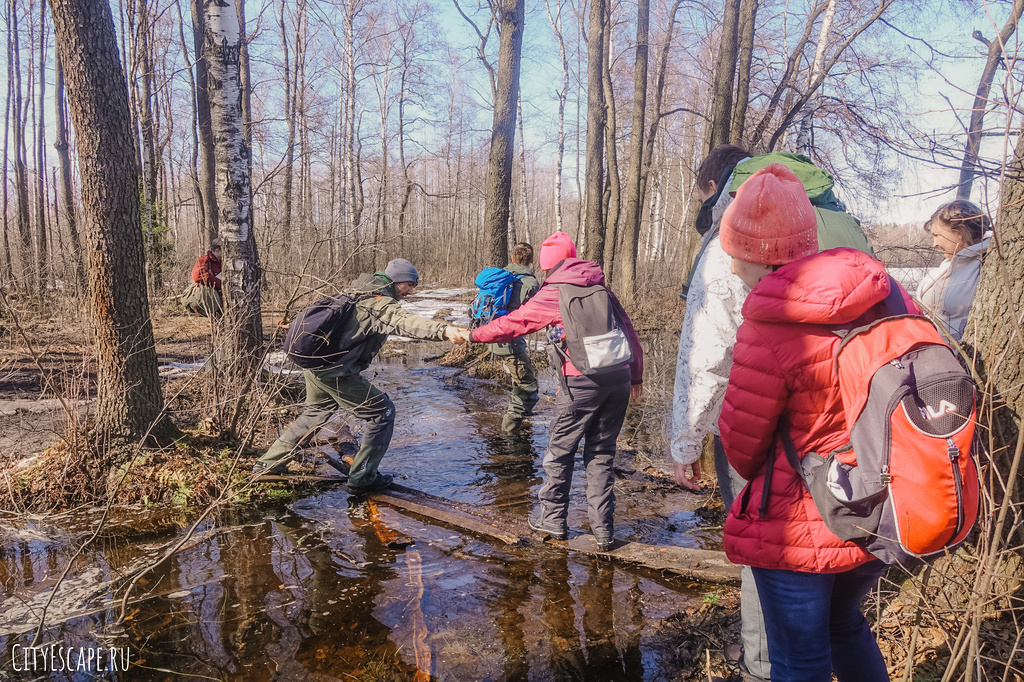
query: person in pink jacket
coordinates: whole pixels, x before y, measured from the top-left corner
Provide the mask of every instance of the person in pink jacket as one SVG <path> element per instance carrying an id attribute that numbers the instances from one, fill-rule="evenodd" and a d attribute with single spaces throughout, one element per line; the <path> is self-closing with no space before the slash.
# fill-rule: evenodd
<path id="1" fill-rule="evenodd" d="M 614 547 L 614 459 L 617 437 L 623 423 L 629 399 L 642 396 L 643 352 L 631 321 L 613 294 L 609 291 L 611 301 L 633 353 L 630 364 L 603 374 L 585 376 L 567 359 L 560 365 L 564 383 L 556 398 L 557 412 L 549 427 L 550 438 L 543 460 L 545 480 L 539 492 L 540 511 L 529 517 L 530 528 L 561 541 L 568 538 L 567 514 L 574 461 L 580 442 L 584 441 L 583 460 L 587 478 L 588 512 L 592 534 L 602 552 Z M 547 274 L 542 286 L 527 302 L 510 313 L 472 331 L 467 340 L 484 343 L 501 343 L 545 328 L 556 330 L 563 325 L 559 304 L 559 282 L 583 286 L 604 285 L 604 275 L 599 265 L 576 257 L 576 246 L 565 233 L 557 232 L 542 243 L 539 265 Z"/>
<path id="2" fill-rule="evenodd" d="M 826 527 L 804 483 L 787 462 L 778 433 L 787 428 L 802 459 L 809 452 L 828 453 L 849 441 L 838 383 L 831 364 L 841 338 L 833 332 L 839 326 L 864 324 L 887 314 L 884 302 L 894 284 L 879 261 L 857 250 L 840 248 L 817 253 L 815 214 L 798 179 L 786 168 L 775 163 L 758 172 L 744 184 L 721 220 L 721 245 L 732 258 L 732 269 L 752 289 L 745 301 L 719 426 L 723 446 L 729 462 L 748 483 L 732 505 L 725 526 L 725 549 L 731 561 L 751 566 L 763 610 L 773 682 L 831 682 L 833 671 L 840 682 L 881 682 L 889 679 L 883 659 L 859 604 L 881 574 L 884 565 L 859 546 L 840 540 Z M 908 293 L 899 290 L 910 312 L 917 311 Z"/>

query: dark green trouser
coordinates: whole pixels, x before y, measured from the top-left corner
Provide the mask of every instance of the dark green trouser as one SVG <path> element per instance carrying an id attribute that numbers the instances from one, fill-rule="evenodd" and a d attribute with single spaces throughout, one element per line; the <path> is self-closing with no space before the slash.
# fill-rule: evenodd
<path id="1" fill-rule="evenodd" d="M 527 353 L 524 339 L 515 339 L 511 345 L 512 354 L 500 356 L 505 371 L 511 375 L 513 386 L 505 414 L 508 418 L 520 420 L 527 416 L 531 416 L 533 408 L 537 403 L 539 398 L 539 388 L 535 372 Z"/>
<path id="2" fill-rule="evenodd" d="M 355 457 L 350 471 L 349 486 L 357 488 L 371 484 L 376 478 L 379 464 L 386 452 L 391 440 L 394 428 L 395 408 L 389 398 L 361 375 L 331 376 L 311 370 L 304 370 L 306 389 L 305 407 L 302 413 L 284 432 L 259 460 L 271 466 L 314 436 L 340 407 L 347 407 L 357 419 L 367 422 L 360 448 Z"/>

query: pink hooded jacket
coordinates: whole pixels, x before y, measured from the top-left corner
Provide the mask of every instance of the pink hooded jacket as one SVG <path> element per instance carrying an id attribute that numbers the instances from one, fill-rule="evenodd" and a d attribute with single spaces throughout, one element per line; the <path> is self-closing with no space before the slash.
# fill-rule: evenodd
<path id="1" fill-rule="evenodd" d="M 784 417 L 801 458 L 809 452 L 828 453 L 850 440 L 837 379 L 833 369 L 833 355 L 841 340 L 833 331 L 838 325 L 866 323 L 883 315 L 882 303 L 890 291 L 889 279 L 881 262 L 859 251 L 840 247 L 799 259 L 762 278 L 746 299 L 742 311 L 744 320 L 738 331 L 733 363 L 719 423 L 722 443 L 730 463 L 748 483 L 731 508 L 725 526 L 725 551 L 733 562 L 758 567 L 817 573 L 842 573 L 874 558 L 855 544 L 842 541 L 826 527 L 805 485 L 788 463 L 775 429 Z M 766 463 L 774 464 L 769 491 L 765 491 Z M 919 312 L 908 293 L 901 290 L 909 312 Z"/>
<path id="2" fill-rule="evenodd" d="M 558 301 L 558 288 L 550 284 L 567 283 L 581 286 L 604 285 L 604 272 L 596 263 L 576 258 L 567 258 L 550 270 L 542 286 L 528 301 L 510 313 L 472 331 L 471 341 L 485 343 L 503 343 L 550 326 L 562 324 Z M 637 385 L 642 383 L 643 367 L 643 352 L 637 335 L 628 316 L 613 294 L 609 291 L 632 350 L 631 383 Z M 565 362 L 561 369 L 565 376 L 581 376 L 581 372 L 569 362 Z"/>

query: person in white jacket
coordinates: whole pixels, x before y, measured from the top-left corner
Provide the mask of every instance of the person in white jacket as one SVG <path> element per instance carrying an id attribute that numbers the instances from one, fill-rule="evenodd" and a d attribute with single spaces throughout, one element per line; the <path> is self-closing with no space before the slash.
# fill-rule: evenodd
<path id="1" fill-rule="evenodd" d="M 990 243 L 992 224 L 986 213 L 973 203 L 963 200 L 956 200 L 940 207 L 925 224 L 925 228 L 930 230 L 933 238 L 933 246 L 943 252 L 944 260 L 939 266 L 929 271 L 918 287 L 916 297 L 925 313 L 941 324 L 953 339 L 960 340 L 964 332 L 968 316 L 980 278 L 981 265 Z"/>

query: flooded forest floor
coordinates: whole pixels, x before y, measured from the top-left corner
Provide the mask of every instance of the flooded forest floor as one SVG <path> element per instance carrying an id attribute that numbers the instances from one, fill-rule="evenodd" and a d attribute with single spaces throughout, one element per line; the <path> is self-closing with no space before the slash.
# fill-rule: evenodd
<path id="1" fill-rule="evenodd" d="M 99 535 L 79 551 L 95 531 L 103 512 L 99 505 L 26 514 L 16 504 L 33 493 L 30 481 L 11 480 L 11 469 L 45 451 L 56 462 L 69 421 L 87 420 L 93 383 L 85 330 L 29 328 L 30 337 L 48 339 L 32 359 L 12 337 L 0 358 L 0 496 L 12 501 L 0 516 L 0 679 L 80 679 L 80 673 L 26 666 L 23 657 L 46 610 L 38 644 L 84 651 L 118 651 L 129 671 L 96 673 L 99 679 L 367 680 L 707 680 L 710 675 L 741 679 L 722 654 L 738 637 L 738 588 L 700 582 L 540 542 L 512 547 L 368 500 L 352 499 L 342 487 L 278 484 L 251 486 L 202 520 L 185 542 L 181 540 L 219 490 L 246 477 L 253 461 L 301 409 L 302 391 L 271 357 L 267 381 L 281 385 L 250 448 L 236 459 L 236 444 L 221 439 L 209 405 L 225 401 L 201 369 L 210 349 L 210 324 L 202 318 L 162 315 L 154 319 L 165 397 L 185 437 L 175 448 L 145 455 Z M 396 474 L 396 483 L 520 524 L 534 507 L 557 382 L 549 370 L 540 371 L 541 402 L 519 433 L 502 435 L 499 423 L 509 393 L 492 367 L 480 362 L 469 369 L 439 361 L 449 344 L 391 341 L 366 376 L 392 398 L 397 410 L 394 439 L 380 470 Z M 724 510 L 711 482 L 702 495 L 675 486 L 665 461 L 664 420 L 669 409 L 678 329 L 647 329 L 645 399 L 630 408 L 616 460 L 616 536 L 619 541 L 698 549 L 720 549 Z M 901 674 L 906 651 L 901 642 L 914 624 L 900 622 L 891 589 L 873 594 L 866 608 L 877 622 L 893 674 Z M 939 665 L 945 640 L 940 627 L 921 632 L 916 651 L 922 670 Z M 576 467 L 569 521 L 574 537 L 588 532 L 582 470 Z M 451 292 L 429 294 L 409 302 L 420 315 L 452 314 Z M 362 426 L 344 413 L 332 427 L 344 435 L 335 448 L 350 449 Z M 181 548 L 137 581 L 123 604 L 124 587 L 177 543 Z M 311 472 L 334 473 L 312 463 L 297 466 Z"/>

